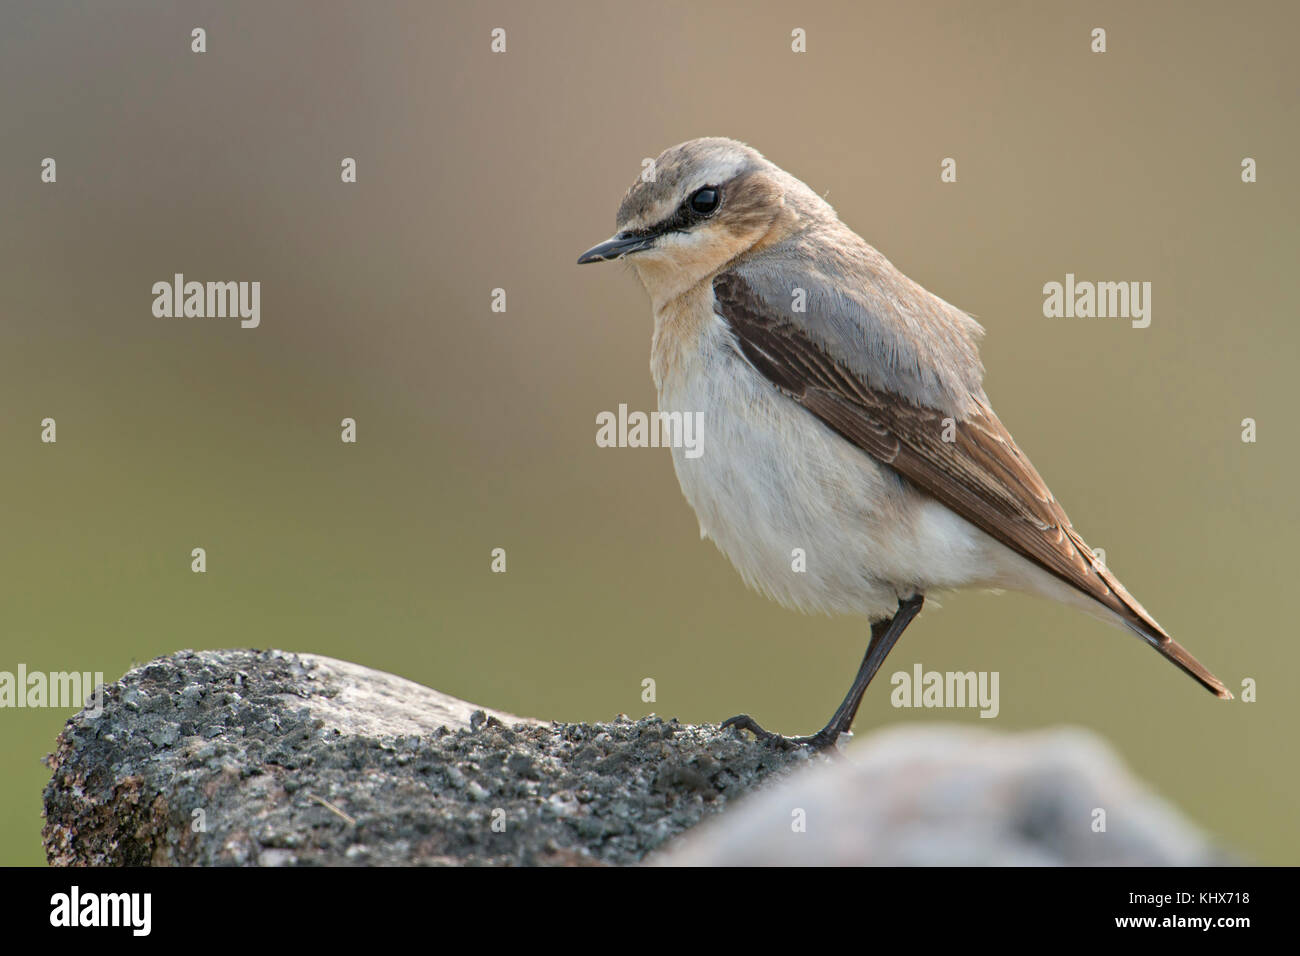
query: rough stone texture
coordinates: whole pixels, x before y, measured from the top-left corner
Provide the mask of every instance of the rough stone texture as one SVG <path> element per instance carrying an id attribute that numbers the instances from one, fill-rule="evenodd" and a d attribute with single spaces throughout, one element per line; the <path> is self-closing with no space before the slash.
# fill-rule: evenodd
<path id="1" fill-rule="evenodd" d="M 775 752 L 732 733 L 652 717 L 601 724 L 546 724 L 480 708 L 400 678 L 329 658 L 270 651 L 184 651 L 135 669 L 105 691 L 102 716 L 91 719 L 84 711 L 66 725 L 49 760 L 54 775 L 45 791 L 44 844 L 52 865 L 539 864 L 632 863 L 772 774 L 819 758 Z"/>
<path id="2" fill-rule="evenodd" d="M 54 774 L 45 791 L 44 846 L 54 865 L 625 864 L 637 862 L 698 823 L 717 816 L 650 858 L 660 864 L 1185 864 L 1233 862 L 1173 809 L 1134 779 L 1100 738 L 1073 728 L 1015 735 L 955 726 L 902 727 L 866 735 L 841 758 L 777 751 L 736 732 L 649 717 L 594 725 L 544 723 L 486 710 L 388 674 L 313 655 L 238 650 L 176 653 L 134 670 L 106 689 L 100 717 L 81 713 L 67 723 L 48 762 Z M 1106 833 L 1093 832 L 1094 808 L 1106 810 Z M 806 832 L 793 830 L 794 810 L 803 810 Z M 763 788 L 722 815 L 717 813 L 762 784 Z"/>
<path id="3" fill-rule="evenodd" d="M 1075 727 L 1014 734 L 951 726 L 897 727 L 874 733 L 845 759 L 815 767 L 772 786 L 718 820 L 711 821 L 652 860 L 659 865 L 764 865 L 776 860 L 792 865 L 1218 865 L 1239 862 L 1213 843 L 1174 808 L 1135 779 L 1101 738 Z M 1094 830 L 1097 809 L 1104 810 L 1105 832 Z M 807 824 L 803 833 L 791 827 L 799 810 Z"/>

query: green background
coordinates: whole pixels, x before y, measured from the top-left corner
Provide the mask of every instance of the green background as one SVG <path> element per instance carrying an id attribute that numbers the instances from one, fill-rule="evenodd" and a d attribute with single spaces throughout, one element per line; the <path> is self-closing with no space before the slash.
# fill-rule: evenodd
<path id="1" fill-rule="evenodd" d="M 1259 680 L 1258 703 L 1220 703 L 1137 641 L 1073 611 L 1016 595 L 961 594 L 927 607 L 885 669 L 999 670 L 1002 712 L 891 710 L 885 683 L 868 693 L 857 726 L 953 720 L 1010 730 L 1076 723 L 1103 733 L 1160 792 L 1253 861 L 1298 862 L 1294 601 L 1297 186 L 1296 6 L 1210 3 L 587 4 L 21 3 L 0 7 L 0 501 L 0 670 L 94 670 L 113 680 L 132 665 L 180 648 L 279 647 L 352 659 L 511 712 L 575 721 L 654 711 L 700 722 L 744 711 L 787 733 L 819 728 L 846 688 L 865 644 L 864 621 L 796 616 L 750 592 L 698 528 L 663 450 L 597 448 L 596 412 L 653 408 L 647 299 L 626 266 L 575 267 L 577 253 L 610 234 L 616 205 L 645 158 L 691 136 L 743 138 L 825 195 L 846 222 L 914 278 L 986 325 L 987 393 L 1083 534 L 1162 624 L 1232 687 Z M 0 863 L 40 863 L 42 762 L 69 711 L 0 710 Z M 1081 279 L 1152 282 L 1153 324 L 1043 318 L 1041 286 L 1070 272 Z M 261 280 L 262 321 L 153 318 L 151 284 L 177 273 L 201 280 Z M 339 183 L 342 157 L 358 159 L 359 183 Z M 493 547 L 507 548 L 508 574 L 488 572 Z M 38 441 L 43 417 L 58 419 L 58 444 Z M 342 417 L 358 420 L 358 444 L 339 442 Z M 208 53 L 189 52 L 192 27 L 207 28 Z M 1242 157 L 1259 161 L 1259 183 L 1240 182 Z M 939 161 L 957 159 L 958 183 L 940 184 Z M 190 550 L 207 548 L 208 573 L 190 573 Z M 1089 52 L 1094 26 L 1108 30 L 1108 53 Z M 38 180 L 45 156 L 58 160 L 58 184 Z M 507 29 L 507 54 L 489 52 L 492 28 Z M 1239 440 L 1244 417 L 1259 421 L 1258 443 Z M 807 30 L 807 54 L 789 51 L 793 28 Z M 642 678 L 657 680 L 658 702 L 641 703 Z M 507 289 L 507 312 L 489 310 L 495 287 Z"/>

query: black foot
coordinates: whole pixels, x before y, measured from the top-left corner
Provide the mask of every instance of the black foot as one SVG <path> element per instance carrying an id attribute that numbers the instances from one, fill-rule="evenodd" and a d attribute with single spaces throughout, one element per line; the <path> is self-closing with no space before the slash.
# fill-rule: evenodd
<path id="1" fill-rule="evenodd" d="M 818 752 L 834 749 L 840 733 L 831 733 L 826 729 L 814 735 L 799 737 L 789 737 L 764 730 L 753 718 L 746 714 L 731 717 L 720 725 L 724 729 L 733 727 L 740 730 L 746 730 L 753 734 L 761 743 L 781 750 L 788 751 L 803 746 Z"/>
<path id="2" fill-rule="evenodd" d="M 804 737 L 787 737 L 764 730 L 747 714 L 738 715 L 723 722 L 722 727 L 749 731 L 762 743 L 787 751 L 802 746 L 819 752 L 833 750 L 840 736 L 851 728 L 865 690 L 909 622 L 919 613 L 924 601 L 922 594 L 905 599 L 900 599 L 897 612 L 890 618 L 872 624 L 870 641 L 856 677 L 848 693 L 826 726 L 815 735 Z"/>

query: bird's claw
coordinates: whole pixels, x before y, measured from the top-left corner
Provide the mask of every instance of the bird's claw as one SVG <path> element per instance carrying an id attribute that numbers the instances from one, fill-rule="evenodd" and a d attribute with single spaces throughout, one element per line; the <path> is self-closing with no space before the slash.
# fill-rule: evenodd
<path id="1" fill-rule="evenodd" d="M 721 725 L 722 729 L 733 728 L 743 731 L 749 731 L 762 744 L 784 751 L 788 751 L 803 746 L 817 752 L 829 750 L 835 747 L 839 734 L 830 732 L 829 728 L 810 736 L 790 737 L 764 730 L 749 714 L 741 714 L 725 720 Z"/>

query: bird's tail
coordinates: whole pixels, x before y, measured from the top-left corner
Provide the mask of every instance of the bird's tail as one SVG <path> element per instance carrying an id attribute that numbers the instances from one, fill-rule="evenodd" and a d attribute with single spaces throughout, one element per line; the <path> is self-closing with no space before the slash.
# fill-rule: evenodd
<path id="1" fill-rule="evenodd" d="M 1090 592 L 1093 598 L 1116 614 L 1127 627 L 1220 699 L 1234 699 L 1224 684 L 1189 652 L 1171 637 L 1105 566 L 1096 561 L 1091 550 L 1072 528 L 1066 528 L 1067 533 L 1079 548 L 1081 555 L 1093 555 L 1092 569 L 1105 584 L 1109 593 Z"/>
<path id="2" fill-rule="evenodd" d="M 1183 647 L 1162 631 L 1157 633 L 1139 623 L 1128 621 L 1127 626 L 1168 659 L 1221 699 L 1232 699 L 1233 695 L 1220 680 Z"/>

